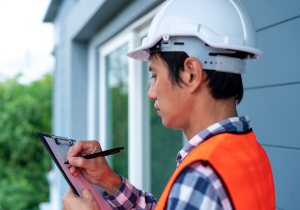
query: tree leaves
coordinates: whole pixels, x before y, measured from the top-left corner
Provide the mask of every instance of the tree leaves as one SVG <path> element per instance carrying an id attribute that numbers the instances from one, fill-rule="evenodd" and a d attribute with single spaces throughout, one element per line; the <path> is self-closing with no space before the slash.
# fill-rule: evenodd
<path id="1" fill-rule="evenodd" d="M 0 83 L 0 179 L 0 210 L 13 209 L 38 209 L 39 203 L 49 201 L 49 185 L 46 179 L 46 174 L 51 170 L 51 162 L 50 158 L 36 134 L 37 132 L 46 133 L 51 133 L 51 125 L 52 75 L 50 74 L 39 80 L 27 85 L 22 85 L 17 82 L 18 77 L 4 82 Z"/>

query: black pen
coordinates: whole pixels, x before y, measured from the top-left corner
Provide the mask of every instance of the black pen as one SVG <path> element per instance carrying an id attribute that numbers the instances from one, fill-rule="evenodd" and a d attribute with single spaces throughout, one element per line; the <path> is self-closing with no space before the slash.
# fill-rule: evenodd
<path id="1" fill-rule="evenodd" d="M 104 151 L 92 154 L 85 156 L 81 156 L 86 159 L 90 159 L 95 158 L 101 156 L 106 156 L 118 153 L 121 152 L 119 151 L 125 148 L 123 147 L 119 147 L 115 148 Z M 65 161 L 67 162 L 64 162 L 64 164 L 69 164 L 69 161 Z"/>

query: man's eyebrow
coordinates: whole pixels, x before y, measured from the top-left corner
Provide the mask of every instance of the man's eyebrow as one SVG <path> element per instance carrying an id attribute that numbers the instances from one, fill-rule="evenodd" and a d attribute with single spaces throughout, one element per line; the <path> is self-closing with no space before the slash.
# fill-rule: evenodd
<path id="1" fill-rule="evenodd" d="M 151 66 L 149 64 L 149 71 L 152 72 Z"/>

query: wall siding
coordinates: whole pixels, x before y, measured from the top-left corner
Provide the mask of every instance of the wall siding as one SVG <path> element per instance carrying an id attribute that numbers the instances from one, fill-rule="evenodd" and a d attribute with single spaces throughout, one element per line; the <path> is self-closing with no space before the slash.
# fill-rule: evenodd
<path id="1" fill-rule="evenodd" d="M 240 0 L 244 5 L 250 14 L 254 23 L 255 28 L 257 29 L 261 29 L 280 22 L 299 16 L 300 1 L 298 0 Z"/>
<path id="2" fill-rule="evenodd" d="M 66 26 L 66 22 L 69 14 L 73 7 L 76 2 L 75 0 L 64 0 L 61 4 L 58 11 L 56 19 L 57 25 L 58 28 L 54 29 L 59 31 L 57 45 L 55 48 L 56 65 L 55 74 L 54 81 L 55 79 L 55 90 L 54 95 L 55 99 L 55 104 L 52 111 L 56 114 L 54 125 L 53 134 L 61 136 L 67 136 L 68 128 L 68 122 L 67 117 L 68 109 L 68 105 L 67 101 L 68 97 L 67 84 L 67 71 L 68 65 L 67 56 L 69 52 L 67 46 L 70 41 L 67 36 Z M 62 209 L 62 203 L 61 199 L 65 193 L 68 186 L 64 178 L 61 174 L 58 168 L 53 164 L 54 168 L 53 168 L 55 176 L 54 178 L 55 182 L 53 181 L 50 187 L 50 192 L 52 196 L 50 201 L 51 209 L 56 210 Z M 58 192 L 54 189 L 59 188 Z M 57 193 L 55 195 L 52 193 Z"/>
<path id="3" fill-rule="evenodd" d="M 299 192 L 300 184 L 299 180 L 300 174 L 300 167 L 294 167 L 299 165 L 300 149 L 292 149 L 282 148 L 276 147 L 264 146 L 264 148 L 267 153 L 270 160 L 274 176 L 276 196 L 276 206 L 278 209 L 291 210 L 299 210 L 299 204 L 300 190 Z"/>
<path id="4" fill-rule="evenodd" d="M 245 89 L 243 101 L 238 106 L 238 111 L 239 115 L 249 115 L 251 124 L 258 140 L 263 146 L 267 153 L 270 160 L 274 176 L 276 196 L 276 203 L 277 209 L 285 209 L 293 210 L 299 209 L 298 203 L 300 182 L 298 178 L 300 175 L 300 169 L 297 167 L 300 156 L 300 135 L 298 131 L 298 127 L 300 116 L 300 69 L 299 65 L 300 51 L 300 44 L 299 40 L 300 34 L 300 0 L 278 0 L 274 1 L 264 0 L 242 0 L 245 6 L 248 10 L 254 22 L 255 27 L 257 31 L 258 47 L 264 51 L 264 58 L 254 61 L 248 61 L 247 73 L 243 77 L 243 81 Z"/>
<path id="5" fill-rule="evenodd" d="M 300 43 L 299 39 L 300 33 L 300 17 L 286 22 L 261 31 L 257 32 L 257 36 L 259 47 L 264 53 L 264 57 L 261 59 L 253 61 L 248 61 L 247 73 L 243 76 L 243 80 L 245 88 L 269 85 L 289 83 L 296 82 L 300 82 L 300 65 L 298 64 L 299 60 L 300 50 Z M 299 9 L 300 12 L 300 6 Z"/>
<path id="6" fill-rule="evenodd" d="M 300 115 L 299 106 L 300 108 L 300 99 L 299 95 L 300 89 L 300 84 L 296 84 L 292 85 L 278 86 L 267 88 L 261 88 L 250 90 L 246 90 L 244 93 L 244 97 L 240 105 L 238 105 L 238 115 L 249 115 L 251 122 L 251 124 L 259 142 L 262 144 L 300 148 L 300 134 L 298 131 Z"/>

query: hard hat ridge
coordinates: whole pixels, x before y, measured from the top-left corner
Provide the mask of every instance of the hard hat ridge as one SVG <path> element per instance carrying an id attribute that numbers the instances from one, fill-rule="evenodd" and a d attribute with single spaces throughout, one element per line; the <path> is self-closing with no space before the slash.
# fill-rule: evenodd
<path id="1" fill-rule="evenodd" d="M 190 57 L 194 57 L 198 59 L 201 63 L 203 69 L 209 70 L 213 70 L 231 73 L 242 74 L 246 73 L 246 62 L 242 59 L 235 57 L 238 52 L 230 50 L 214 48 L 206 44 L 201 40 L 196 37 L 171 37 L 167 39 L 169 40 L 163 39 L 151 48 L 146 50 L 148 54 L 160 52 L 184 52 Z M 247 53 L 240 53 L 245 57 Z"/>

